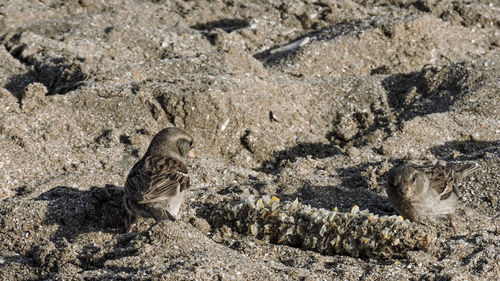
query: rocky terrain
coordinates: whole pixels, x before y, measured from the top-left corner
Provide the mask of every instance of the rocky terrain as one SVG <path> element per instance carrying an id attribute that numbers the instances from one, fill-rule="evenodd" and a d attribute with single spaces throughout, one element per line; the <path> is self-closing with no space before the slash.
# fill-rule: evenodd
<path id="1" fill-rule="evenodd" d="M 0 3 L 0 280 L 441 280 L 500 280 L 500 41 L 500 4 L 496 1 L 343 0 L 289 1 L 189 1 L 13 0 Z M 141 219 L 137 231 L 125 235 L 123 227 L 122 189 L 128 171 L 144 153 L 152 137 L 164 126 L 185 127 L 195 138 L 199 159 L 188 161 L 192 185 L 181 210 L 182 218 L 177 222 Z M 453 166 L 474 163 L 480 168 L 461 182 L 456 235 L 445 225 L 424 225 L 399 218 L 388 201 L 385 189 L 388 170 L 403 163 L 433 164 L 438 162 Z"/>

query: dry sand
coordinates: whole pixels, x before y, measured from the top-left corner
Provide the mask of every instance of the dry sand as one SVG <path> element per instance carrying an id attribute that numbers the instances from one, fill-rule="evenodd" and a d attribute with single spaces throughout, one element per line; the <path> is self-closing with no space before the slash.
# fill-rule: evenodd
<path id="1" fill-rule="evenodd" d="M 498 1 L 363 1 L 359 0 L 323 1 L 181 1 L 20 0 L 0 2 L 0 249 L 0 280 L 8 280 L 390 280 L 500 280 L 500 274 L 500 43 L 500 7 Z M 173 125 L 185 128 L 193 134 L 201 158 L 188 163 L 193 184 L 183 205 L 181 221 L 153 224 L 153 220 L 142 220 L 136 233 L 123 234 L 122 186 L 132 165 L 141 157 L 154 134 L 162 128 Z M 452 165 L 475 162 L 481 168 L 462 182 L 457 235 L 452 235 L 449 228 L 384 219 L 396 215 L 385 194 L 386 171 L 404 162 L 423 164 L 439 161 Z M 277 196 L 283 203 L 298 200 L 300 210 L 331 210 L 335 208 L 350 223 L 336 248 L 313 247 L 305 240 L 282 243 L 248 227 L 260 216 L 240 217 L 230 209 L 250 196 Z M 360 214 L 349 214 L 353 205 L 383 219 L 372 221 L 366 241 L 390 241 L 381 250 L 360 252 L 348 246 Z M 305 238 L 325 237 L 314 227 L 301 229 Z M 380 226 L 392 230 L 387 240 L 377 232 Z"/>

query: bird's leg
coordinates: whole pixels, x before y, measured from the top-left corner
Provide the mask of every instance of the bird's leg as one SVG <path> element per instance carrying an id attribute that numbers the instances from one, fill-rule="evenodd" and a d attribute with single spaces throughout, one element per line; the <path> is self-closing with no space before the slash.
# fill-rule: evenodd
<path id="1" fill-rule="evenodd" d="M 171 213 L 166 210 L 161 210 L 152 208 L 148 208 L 148 211 L 152 218 L 153 217 L 155 219 L 156 223 L 160 223 L 159 222 L 168 218 L 169 219 L 172 221 L 176 221 L 177 220 Z"/>
<path id="2" fill-rule="evenodd" d="M 137 216 L 133 215 L 134 214 L 129 213 L 128 217 L 129 218 L 124 220 L 124 224 L 126 233 L 130 233 L 134 228 L 136 224 L 137 220 Z"/>
<path id="3" fill-rule="evenodd" d="M 454 214 L 449 214 L 446 216 L 449 220 L 451 228 L 452 227 L 454 235 L 458 234 L 457 233 L 457 229 L 456 226 L 454 222 L 454 218 L 455 218 Z"/>
<path id="4" fill-rule="evenodd" d="M 149 207 L 148 211 L 151 216 L 155 219 L 155 223 L 149 227 L 146 231 L 147 232 L 148 232 L 160 222 L 166 218 L 167 216 L 170 220 L 175 221 L 176 221 L 176 218 L 167 211 L 165 210 L 161 211 L 156 209 L 150 208 Z"/>
<path id="5" fill-rule="evenodd" d="M 453 223 L 453 218 L 450 218 L 450 224 L 453 230 L 455 236 L 457 233 L 456 226 L 454 222 Z"/>

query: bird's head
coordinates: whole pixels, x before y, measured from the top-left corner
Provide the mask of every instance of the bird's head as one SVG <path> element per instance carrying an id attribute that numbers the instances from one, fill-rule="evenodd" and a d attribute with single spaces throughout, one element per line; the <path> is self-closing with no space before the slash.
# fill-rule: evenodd
<path id="1" fill-rule="evenodd" d="M 171 127 L 163 129 L 157 133 L 151 142 L 146 155 L 160 155 L 175 158 L 182 161 L 183 158 L 197 158 L 195 151 L 193 137 L 183 129 L 174 127 Z"/>
<path id="2" fill-rule="evenodd" d="M 409 166 L 405 166 L 394 171 L 394 173 L 390 176 L 389 181 L 389 186 L 399 194 L 403 198 L 407 198 L 409 199 L 418 195 L 424 192 L 425 183 L 427 179 L 424 173 L 417 170 Z"/>

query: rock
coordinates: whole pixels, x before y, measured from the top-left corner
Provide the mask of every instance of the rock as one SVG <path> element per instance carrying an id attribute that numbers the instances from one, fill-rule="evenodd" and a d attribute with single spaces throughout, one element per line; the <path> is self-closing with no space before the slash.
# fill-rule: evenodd
<path id="1" fill-rule="evenodd" d="M 39 83 L 32 83 L 25 88 L 24 92 L 21 97 L 21 107 L 23 111 L 28 112 L 32 111 L 36 108 L 46 105 L 45 97 L 48 93 L 47 89 L 43 84 Z"/>

